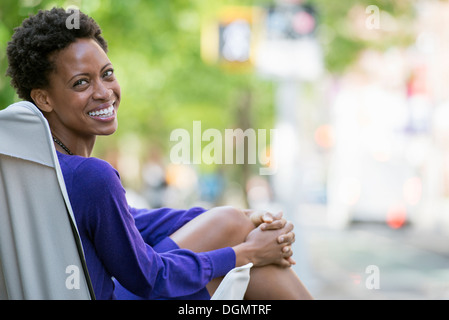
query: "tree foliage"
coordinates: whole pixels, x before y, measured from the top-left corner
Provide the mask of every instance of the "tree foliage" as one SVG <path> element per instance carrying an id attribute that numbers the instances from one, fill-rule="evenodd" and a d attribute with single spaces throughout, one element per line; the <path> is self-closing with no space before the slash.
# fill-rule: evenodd
<path id="1" fill-rule="evenodd" d="M 201 26 L 203 19 L 212 17 L 224 5 L 253 5 L 264 6 L 271 5 L 272 1 L 231 0 L 223 1 L 193 0 L 148 1 L 130 0 L 80 0 L 76 1 L 26 0 L 3 0 L 0 4 L 0 95 L 0 109 L 17 99 L 5 75 L 6 65 L 5 49 L 14 29 L 26 17 L 42 8 L 75 5 L 95 19 L 101 26 L 110 48 L 109 54 L 122 87 L 122 100 L 120 114 L 120 127 L 111 144 L 123 135 L 131 132 L 149 142 L 167 147 L 169 132 L 177 127 L 190 128 L 193 120 L 202 120 L 204 128 L 231 128 L 238 125 L 239 103 L 242 97 L 249 93 L 251 97 L 251 124 L 255 127 L 272 127 L 274 111 L 273 86 L 269 80 L 259 78 L 254 72 L 230 72 L 217 65 L 206 64 L 201 58 L 200 50 Z M 350 15 L 356 6 L 362 8 L 374 4 L 395 17 L 411 16 L 411 1 L 353 0 L 344 1 L 322 0 L 308 1 L 316 7 L 319 25 L 317 34 L 323 44 L 327 69 L 331 72 L 342 72 L 356 57 L 359 51 L 367 46 L 380 46 L 388 41 L 399 43 L 406 37 L 402 31 L 373 40 L 365 39 L 354 32 Z"/>

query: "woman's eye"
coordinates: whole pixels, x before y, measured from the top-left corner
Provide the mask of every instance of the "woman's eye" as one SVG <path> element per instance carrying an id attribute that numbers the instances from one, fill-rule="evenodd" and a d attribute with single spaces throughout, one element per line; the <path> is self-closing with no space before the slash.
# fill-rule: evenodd
<path id="1" fill-rule="evenodd" d="M 103 77 L 109 77 L 113 75 L 114 71 L 113 69 L 108 69 L 103 75 Z"/>
<path id="2" fill-rule="evenodd" d="M 79 79 L 81 80 L 77 80 L 73 85 L 73 87 L 75 87 L 83 85 L 87 83 L 87 80 L 83 79 Z"/>

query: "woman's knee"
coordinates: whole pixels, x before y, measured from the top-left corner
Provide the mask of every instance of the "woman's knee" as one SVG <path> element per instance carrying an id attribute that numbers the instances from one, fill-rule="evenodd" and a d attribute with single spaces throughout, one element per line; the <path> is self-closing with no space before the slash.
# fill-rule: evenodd
<path id="1" fill-rule="evenodd" d="M 215 223 L 220 226 L 221 231 L 226 233 L 232 237 L 240 237 L 244 240 L 250 231 L 254 229 L 254 225 L 244 211 L 231 206 L 224 206 L 220 207 L 217 207 L 210 210 L 214 217 Z"/>
<path id="2" fill-rule="evenodd" d="M 229 246 L 237 245 L 245 240 L 249 232 L 254 229 L 254 225 L 242 210 L 228 206 L 226 207 L 216 207 L 207 211 L 194 219 L 181 228 L 174 232 L 170 237 L 175 242 L 182 248 L 186 248 L 198 252 L 208 251 Z"/>

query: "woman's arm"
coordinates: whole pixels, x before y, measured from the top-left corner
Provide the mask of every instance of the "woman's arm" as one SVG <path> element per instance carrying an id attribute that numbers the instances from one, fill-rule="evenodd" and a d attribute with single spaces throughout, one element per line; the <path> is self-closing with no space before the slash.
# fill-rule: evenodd
<path id="1" fill-rule="evenodd" d="M 122 186 L 117 172 L 108 164 L 100 160 L 91 158 L 78 167 L 73 183 L 75 187 L 73 202 L 77 203 L 77 211 L 83 211 L 82 220 L 78 221 L 86 231 L 101 264 L 88 266 L 90 272 L 97 272 L 91 268 L 105 269 L 111 276 L 116 278 L 125 288 L 137 295 L 148 298 L 185 296 L 194 293 L 203 288 L 214 278 L 222 276 L 235 266 L 235 252 L 230 247 L 202 253 L 197 253 L 184 249 L 178 249 L 165 253 L 159 254 L 150 246 L 145 243 L 135 224 L 127 203 L 124 190 Z"/>

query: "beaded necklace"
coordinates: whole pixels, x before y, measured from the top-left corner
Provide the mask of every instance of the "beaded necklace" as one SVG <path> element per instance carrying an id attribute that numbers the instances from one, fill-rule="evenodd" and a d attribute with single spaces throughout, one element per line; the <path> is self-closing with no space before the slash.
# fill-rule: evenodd
<path id="1" fill-rule="evenodd" d="M 53 136 L 53 138 L 54 142 L 55 142 L 65 150 L 69 155 L 73 155 L 73 153 L 59 140 Z"/>

